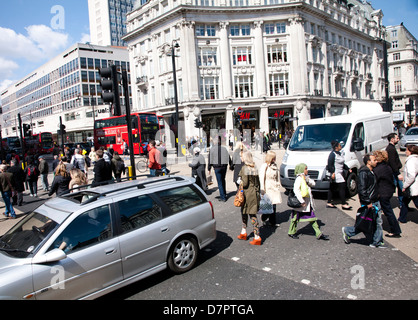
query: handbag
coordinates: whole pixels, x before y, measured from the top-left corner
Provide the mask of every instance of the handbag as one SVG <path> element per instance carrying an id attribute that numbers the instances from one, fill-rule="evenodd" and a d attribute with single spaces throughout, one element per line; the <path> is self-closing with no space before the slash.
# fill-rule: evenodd
<path id="1" fill-rule="evenodd" d="M 209 185 L 213 184 L 213 178 L 212 174 L 209 174 L 207 177 L 207 183 L 208 187 Z"/>
<path id="2" fill-rule="evenodd" d="M 265 193 L 265 194 L 261 196 L 260 201 L 259 209 L 258 213 L 261 214 L 271 214 L 274 212 L 273 207 L 273 205 L 269 196 Z"/>
<path id="3" fill-rule="evenodd" d="M 403 193 L 403 196 L 406 198 L 410 199 L 411 197 L 411 192 L 410 187 L 407 187 Z"/>
<path id="4" fill-rule="evenodd" d="M 243 193 L 243 188 L 242 184 L 240 184 L 234 199 L 234 206 L 237 207 L 242 207 L 244 204 L 245 200 L 244 191 Z"/>
<path id="5" fill-rule="evenodd" d="M 302 206 L 301 204 L 295 195 L 292 189 L 289 193 L 288 198 L 287 205 L 291 208 L 300 208 Z"/>
<path id="6" fill-rule="evenodd" d="M 301 182 L 301 187 L 300 185 L 301 193 L 302 197 L 304 198 L 309 196 L 309 189 L 305 179 L 304 177 Z"/>
<path id="7" fill-rule="evenodd" d="M 378 209 L 375 205 L 371 208 L 367 208 L 369 207 L 363 205 L 363 206 L 358 209 L 356 217 L 355 225 L 354 225 L 356 232 L 362 232 L 366 234 L 373 234 L 375 230 L 376 226 L 376 218 Z"/>

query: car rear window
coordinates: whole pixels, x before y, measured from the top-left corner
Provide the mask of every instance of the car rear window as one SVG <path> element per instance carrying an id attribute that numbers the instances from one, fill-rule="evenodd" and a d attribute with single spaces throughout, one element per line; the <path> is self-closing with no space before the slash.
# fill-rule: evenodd
<path id="1" fill-rule="evenodd" d="M 170 208 L 173 213 L 177 213 L 196 206 L 206 202 L 205 198 L 199 194 L 196 190 L 192 189 L 190 186 L 182 187 L 167 190 L 156 193 L 166 205 Z"/>
<path id="2" fill-rule="evenodd" d="M 119 209 L 122 229 L 123 232 L 128 232 L 134 229 L 140 228 L 162 219 L 162 211 L 160 207 L 149 197 L 145 195 L 141 196 L 123 200 L 118 202 Z"/>

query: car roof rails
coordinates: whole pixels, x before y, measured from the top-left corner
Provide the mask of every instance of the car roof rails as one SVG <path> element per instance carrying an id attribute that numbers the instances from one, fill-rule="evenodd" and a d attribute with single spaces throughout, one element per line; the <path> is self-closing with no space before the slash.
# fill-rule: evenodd
<path id="1" fill-rule="evenodd" d="M 138 182 L 137 184 L 132 184 L 104 191 L 105 192 L 96 192 L 96 190 L 90 190 L 93 188 L 119 184 L 117 181 L 111 180 L 97 184 L 92 184 L 80 186 L 67 191 L 66 193 L 59 196 L 59 197 L 79 203 L 83 205 L 93 202 L 102 197 L 118 192 L 135 188 L 140 189 L 145 189 L 147 185 L 150 185 L 163 182 L 168 180 L 181 181 L 191 181 L 184 177 L 179 176 L 175 176 L 167 175 L 169 176 L 155 177 L 159 179 L 146 180 L 148 179 L 137 180 L 133 180 L 133 177 L 122 178 L 127 181 Z M 72 194 L 70 191 L 79 191 Z M 134 177 L 144 177 L 144 175 L 139 176 Z M 148 177 L 150 175 L 145 175 Z"/>

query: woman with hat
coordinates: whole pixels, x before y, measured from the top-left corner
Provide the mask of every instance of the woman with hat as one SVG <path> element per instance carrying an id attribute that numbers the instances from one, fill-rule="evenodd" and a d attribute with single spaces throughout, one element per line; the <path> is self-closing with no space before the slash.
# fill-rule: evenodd
<path id="1" fill-rule="evenodd" d="M 194 156 L 191 164 L 190 162 L 188 166 L 192 168 L 192 177 L 196 179 L 196 184 L 198 184 L 203 190 L 207 190 L 207 181 L 206 177 L 205 168 L 206 165 L 204 156 L 200 154 L 201 151 L 199 147 L 195 147 L 193 150 Z"/>
<path id="2" fill-rule="evenodd" d="M 328 236 L 323 234 L 320 230 L 317 222 L 317 218 L 314 211 L 314 203 L 311 191 L 311 187 L 315 185 L 314 180 L 310 179 L 308 175 L 308 168 L 306 164 L 300 162 L 295 168 L 295 175 L 296 177 L 293 189 L 295 195 L 301 204 L 300 208 L 296 210 L 294 209 L 292 210 L 291 221 L 288 234 L 292 239 L 298 239 L 297 232 L 297 226 L 300 221 L 305 222 L 309 222 L 313 228 L 317 239 L 329 240 Z"/>

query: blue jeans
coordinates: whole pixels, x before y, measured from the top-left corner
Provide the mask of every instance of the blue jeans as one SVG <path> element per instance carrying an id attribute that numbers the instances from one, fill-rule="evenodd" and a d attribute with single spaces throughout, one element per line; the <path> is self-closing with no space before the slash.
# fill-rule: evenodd
<path id="1" fill-rule="evenodd" d="M 14 210 L 12 204 L 11 200 L 12 192 L 8 191 L 5 192 L 1 191 L 2 197 L 5 203 L 5 216 L 8 217 L 10 213 L 11 217 L 16 218 L 16 215 Z"/>
<path id="2" fill-rule="evenodd" d="M 401 207 L 400 214 L 398 220 L 400 222 L 405 223 L 407 222 L 408 206 L 411 200 L 412 200 L 416 207 L 417 209 L 418 207 L 418 196 L 414 196 L 410 198 L 406 197 L 403 198 L 403 203 Z"/>
<path id="3" fill-rule="evenodd" d="M 383 230 L 382 226 L 383 222 L 382 217 L 382 212 L 381 207 L 379 202 L 376 202 L 372 204 L 378 208 L 378 209 L 376 221 L 376 229 L 373 235 L 372 243 L 375 245 L 379 244 L 379 243 L 383 242 Z M 352 227 L 345 227 L 344 230 L 347 236 L 350 238 L 356 235 L 361 232 L 356 230 L 354 226 L 350 226 Z M 366 235 L 366 237 L 370 237 L 370 235 Z"/>
<path id="4" fill-rule="evenodd" d="M 44 191 L 48 191 L 49 190 L 48 175 L 49 174 L 41 174 L 42 179 L 41 180 L 43 188 Z"/>
<path id="5" fill-rule="evenodd" d="M 403 181 L 399 180 L 397 175 L 394 174 L 393 176 L 394 178 L 394 182 L 395 186 L 398 190 L 398 194 L 399 206 L 402 207 L 403 205 L 403 191 L 402 193 L 403 185 Z"/>
<path id="6" fill-rule="evenodd" d="M 215 174 L 217 181 L 219 191 L 221 200 L 226 200 L 226 181 L 225 176 L 226 178 L 227 167 L 223 167 L 221 168 L 214 168 Z"/>
<path id="7" fill-rule="evenodd" d="M 387 219 L 388 222 L 390 226 L 391 233 L 396 234 L 401 234 L 401 229 L 394 213 L 390 202 L 390 197 L 386 198 L 381 196 L 379 201 L 381 205 L 382 210 Z M 401 213 L 402 211 L 402 207 L 401 207 Z"/>

